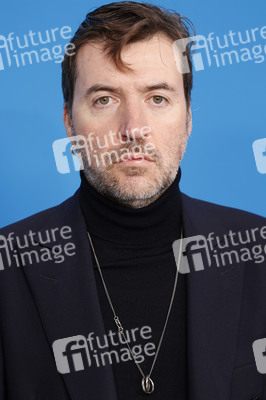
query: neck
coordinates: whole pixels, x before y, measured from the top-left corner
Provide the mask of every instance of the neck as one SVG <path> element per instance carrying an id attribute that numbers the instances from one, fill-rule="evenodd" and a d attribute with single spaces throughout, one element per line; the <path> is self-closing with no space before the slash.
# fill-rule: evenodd
<path id="1" fill-rule="evenodd" d="M 181 174 L 181 170 L 170 186 L 157 196 L 157 199 L 146 199 L 146 203 L 138 203 L 139 207 L 134 207 L 119 203 L 101 194 L 89 184 L 83 172 L 81 174 L 82 180 L 80 190 L 80 205 L 87 224 L 87 230 L 92 234 L 114 242 L 137 243 L 145 243 L 159 241 L 171 231 L 179 230 L 181 214 L 181 195 L 178 186 Z"/>

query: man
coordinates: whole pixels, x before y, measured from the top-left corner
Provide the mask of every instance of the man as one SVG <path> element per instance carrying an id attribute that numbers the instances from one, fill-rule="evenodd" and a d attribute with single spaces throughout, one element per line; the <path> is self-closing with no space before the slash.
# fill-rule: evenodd
<path id="1" fill-rule="evenodd" d="M 258 372 L 253 351 L 253 343 L 266 337 L 265 250 L 266 231 L 264 218 L 191 198 L 181 193 L 178 186 L 181 175 L 179 166 L 192 128 L 191 103 L 192 73 L 181 74 L 178 64 L 186 56 L 191 70 L 191 60 L 188 47 L 183 54 L 178 52 L 178 41 L 189 37 L 189 29 L 184 18 L 151 5 L 132 2 L 120 2 L 103 6 L 88 15 L 74 36 L 75 55 L 65 57 L 62 66 L 62 82 L 64 97 L 64 122 L 67 134 L 73 144 L 72 151 L 82 163 L 81 186 L 74 196 L 61 204 L 2 230 L 0 342 L 0 399 L 109 399 L 140 399 L 149 395 L 154 399 L 226 400 L 266 399 L 265 375 Z"/>

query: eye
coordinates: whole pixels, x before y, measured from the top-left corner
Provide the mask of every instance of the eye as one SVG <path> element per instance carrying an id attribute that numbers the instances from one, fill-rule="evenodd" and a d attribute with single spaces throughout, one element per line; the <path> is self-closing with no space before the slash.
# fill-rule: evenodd
<path id="1" fill-rule="evenodd" d="M 163 96 L 157 95 L 153 96 L 152 97 L 153 103 L 157 105 L 159 105 L 163 104 L 166 100 Z"/>
<path id="2" fill-rule="evenodd" d="M 106 96 L 102 97 L 96 100 L 95 103 L 95 104 L 99 104 L 105 106 L 103 105 L 107 105 L 110 101 L 110 97 L 109 96 Z"/>

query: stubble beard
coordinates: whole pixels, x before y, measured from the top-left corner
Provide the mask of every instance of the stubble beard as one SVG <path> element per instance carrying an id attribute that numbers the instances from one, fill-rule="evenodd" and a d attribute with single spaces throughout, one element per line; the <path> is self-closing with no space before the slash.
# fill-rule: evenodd
<path id="1" fill-rule="evenodd" d="M 152 164 L 156 164 L 159 173 L 157 177 L 151 178 L 146 178 L 146 185 L 138 184 L 137 180 L 147 173 L 147 167 L 137 167 L 124 166 L 120 163 L 120 169 L 125 176 L 123 180 L 127 183 L 121 182 L 119 178 L 113 176 L 112 169 L 116 166 L 112 164 L 104 167 L 100 166 L 84 165 L 84 174 L 89 184 L 99 193 L 117 203 L 130 208 L 141 208 L 147 206 L 157 200 L 167 189 L 173 182 L 177 175 L 181 161 L 185 153 L 188 139 L 188 117 L 187 115 L 186 127 L 186 131 L 182 138 L 179 151 L 179 155 L 177 163 L 172 162 L 166 166 L 163 166 L 162 157 L 156 149 L 155 151 Z M 137 145 L 143 144 L 143 139 L 133 141 L 128 145 L 122 147 L 130 149 Z M 72 136 L 78 135 L 72 123 Z"/>

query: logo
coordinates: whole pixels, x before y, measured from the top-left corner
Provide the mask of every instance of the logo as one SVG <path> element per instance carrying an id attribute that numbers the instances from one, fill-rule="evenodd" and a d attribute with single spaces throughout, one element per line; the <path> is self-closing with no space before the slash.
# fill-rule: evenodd
<path id="1" fill-rule="evenodd" d="M 11 32 L 6 36 L 0 34 L 0 71 L 4 70 L 5 66 L 10 67 L 12 65 L 18 67 L 23 67 L 37 63 L 52 61 L 56 63 L 61 63 L 65 54 L 71 57 L 74 53 L 75 47 L 73 43 L 68 43 L 64 46 L 59 42 L 71 38 L 71 27 L 67 26 L 63 26 L 45 30 L 45 32 L 37 31 L 39 32 L 34 32 L 30 29 L 27 34 L 21 35 L 22 36 L 15 35 L 15 32 Z"/>
<path id="2" fill-rule="evenodd" d="M 182 240 L 181 259 L 179 273 L 188 273 L 192 270 L 198 271 L 203 270 L 205 265 L 211 266 L 211 260 L 206 238 L 202 235 L 199 235 L 191 237 L 185 238 Z M 180 240 L 176 240 L 173 244 L 173 249 L 176 263 L 178 263 L 179 252 L 180 246 Z"/>
<path id="3" fill-rule="evenodd" d="M 190 47 L 192 60 L 194 68 L 197 71 L 204 70 L 204 64 L 202 54 L 198 50 L 204 49 L 206 54 L 208 66 L 212 65 L 211 64 L 211 59 L 206 38 L 205 36 L 201 35 L 190 37 L 176 40 L 173 44 L 173 48 L 175 60 L 178 71 L 182 74 L 189 73 L 190 71 L 190 67 L 188 62 L 188 58 L 186 52 L 188 46 Z"/>
<path id="4" fill-rule="evenodd" d="M 266 173 L 266 138 L 262 139 L 260 139 L 253 142 L 253 145 L 252 145 L 255 158 L 256 166 L 259 173 L 264 174 Z"/>
<path id="5" fill-rule="evenodd" d="M 264 339 L 261 339 L 254 341 L 252 346 L 253 348 L 254 355 L 257 369 L 259 373 L 264 374 L 266 374 L 266 338 L 262 338 Z"/>
<path id="6" fill-rule="evenodd" d="M 95 132 L 90 132 L 86 138 L 82 135 L 77 135 L 67 138 L 55 140 L 52 145 L 57 169 L 61 174 L 69 173 L 72 166 L 76 172 L 92 166 L 92 160 L 97 167 L 104 166 L 109 166 L 116 162 L 133 160 L 140 161 L 144 159 L 144 155 L 151 158 L 159 157 L 155 153 L 155 145 L 147 140 L 151 137 L 151 129 L 148 125 L 142 127 L 129 130 L 126 129 L 125 133 L 109 131 L 109 133 L 99 136 L 95 136 Z M 141 145 L 135 144 L 139 140 L 146 144 Z M 73 151 L 71 148 L 73 145 Z"/>
<path id="7" fill-rule="evenodd" d="M 215 32 L 210 32 L 207 36 L 199 35 L 189 37 L 176 40 L 173 44 L 173 49 L 176 65 L 179 72 L 183 74 L 191 72 L 191 66 L 188 57 L 189 51 L 191 55 L 191 63 L 196 71 L 200 71 L 210 67 L 216 67 L 218 68 L 241 63 L 252 62 L 259 64 L 265 61 L 266 48 L 265 43 L 265 26 L 260 28 L 258 27 L 251 29 L 247 29 L 243 32 L 239 31 L 235 32 L 231 30 L 221 35 L 215 35 Z M 254 34 L 255 31 L 259 33 Z"/>
<path id="8" fill-rule="evenodd" d="M 1 252 L 0 253 L 0 271 L 3 270 L 4 270 L 4 265 L 8 265 L 10 268 L 11 264 L 11 260 L 9 248 L 7 241 L 9 238 L 9 236 L 7 240 L 3 235 L 0 235 L 0 252 L 3 248 L 5 252 L 5 258 L 7 262 L 5 263 L 4 264 L 3 257 L 3 256 Z"/>
<path id="9" fill-rule="evenodd" d="M 195 271 L 201 271 L 208 267 L 214 266 L 218 267 L 224 267 L 230 265 L 235 265 L 240 263 L 252 261 L 256 264 L 266 263 L 266 225 L 250 229 L 246 229 L 242 231 L 235 231 L 231 230 L 221 235 L 216 235 L 215 232 L 211 232 L 205 237 L 201 235 L 185 238 L 182 241 L 182 248 L 180 258 L 180 273 L 189 273 Z M 176 265 L 178 265 L 179 255 L 180 240 L 173 241 L 173 249 Z"/>
<path id="10" fill-rule="evenodd" d="M 91 360 L 88 347 L 87 342 L 85 337 L 81 335 L 77 335 L 72 337 L 61 339 L 54 341 L 52 345 L 58 372 L 62 374 L 83 370 L 91 365 Z"/>
<path id="11" fill-rule="evenodd" d="M 94 368 L 104 367 L 113 363 L 128 362 L 133 362 L 133 356 L 136 363 L 143 363 L 146 357 L 154 357 L 156 348 L 154 343 L 149 340 L 152 338 L 152 329 L 148 326 L 143 326 L 130 329 L 124 331 L 124 335 L 119 331 L 114 331 L 110 330 L 102 335 L 98 336 L 95 332 L 90 332 L 86 337 L 81 335 L 55 340 L 52 345 L 57 368 L 58 372 L 62 374 L 84 370 L 89 367 Z M 131 350 L 127 347 L 130 342 Z"/>
<path id="12" fill-rule="evenodd" d="M 90 166 L 90 157 L 88 148 L 86 140 L 83 135 L 77 135 L 69 138 L 65 138 L 54 141 L 52 145 L 57 169 L 61 174 L 65 174 L 70 172 L 70 165 L 72 164 L 75 171 L 84 170 L 84 164 L 82 156 L 85 151 L 88 162 Z M 75 145 L 76 156 L 71 153 L 70 148 L 71 146 L 71 142 Z M 69 160 L 70 157 L 71 163 Z"/>
<path id="13" fill-rule="evenodd" d="M 68 241 L 72 236 L 72 231 L 70 226 L 63 226 L 61 227 L 57 227 L 36 232 L 30 230 L 22 235 L 20 236 L 15 235 L 15 232 L 10 232 L 6 237 L 0 234 L 0 271 L 5 270 L 5 267 L 11 267 L 12 264 L 18 267 L 24 267 L 27 265 L 32 265 L 44 262 L 53 261 L 57 264 L 65 261 L 66 256 L 73 257 L 75 253 L 76 248 L 74 243 Z"/>
<path id="14" fill-rule="evenodd" d="M 11 60 L 10 53 L 9 51 L 6 37 L 2 35 L 0 35 L 0 49 L 4 49 L 5 50 L 8 64 L 9 67 L 11 64 Z M 0 71 L 3 70 L 4 70 L 4 63 L 2 54 L 0 52 Z"/>

